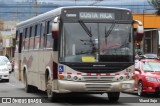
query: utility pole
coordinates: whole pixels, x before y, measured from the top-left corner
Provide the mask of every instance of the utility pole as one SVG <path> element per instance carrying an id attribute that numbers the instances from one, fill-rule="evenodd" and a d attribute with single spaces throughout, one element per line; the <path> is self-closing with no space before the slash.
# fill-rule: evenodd
<path id="1" fill-rule="evenodd" d="M 37 13 L 38 4 L 37 6 L 37 0 L 34 0 L 34 16 L 35 16 L 39 15 Z"/>
<path id="2" fill-rule="evenodd" d="M 17 11 L 16 12 L 16 19 L 18 22 L 18 17 L 19 19 L 18 14 L 18 3 L 16 2 Z"/>

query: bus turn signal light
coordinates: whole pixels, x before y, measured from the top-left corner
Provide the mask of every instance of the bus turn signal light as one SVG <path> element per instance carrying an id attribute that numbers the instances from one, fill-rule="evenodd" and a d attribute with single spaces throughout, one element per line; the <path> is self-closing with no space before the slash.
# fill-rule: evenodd
<path id="1" fill-rule="evenodd" d="M 59 79 L 63 79 L 64 77 L 64 75 L 59 75 Z"/>

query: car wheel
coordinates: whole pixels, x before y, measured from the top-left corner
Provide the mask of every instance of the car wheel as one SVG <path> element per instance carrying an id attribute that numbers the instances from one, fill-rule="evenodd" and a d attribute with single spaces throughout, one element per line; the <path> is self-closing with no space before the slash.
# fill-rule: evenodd
<path id="1" fill-rule="evenodd" d="M 138 94 L 139 96 L 143 96 L 144 95 L 143 90 L 143 86 L 142 81 L 139 81 L 138 86 Z"/>
<path id="2" fill-rule="evenodd" d="M 110 102 L 117 102 L 119 100 L 120 92 L 109 92 L 108 94 L 108 98 Z"/>

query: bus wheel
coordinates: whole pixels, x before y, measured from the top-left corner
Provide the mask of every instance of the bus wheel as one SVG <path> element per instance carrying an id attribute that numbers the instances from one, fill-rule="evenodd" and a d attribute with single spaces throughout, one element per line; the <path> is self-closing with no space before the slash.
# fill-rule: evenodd
<path id="1" fill-rule="evenodd" d="M 144 95 L 143 90 L 143 86 L 142 81 L 139 81 L 138 86 L 138 94 L 139 96 L 143 96 Z"/>
<path id="2" fill-rule="evenodd" d="M 33 88 L 30 84 L 29 86 L 27 80 L 27 76 L 28 75 L 24 74 L 24 84 L 26 93 L 31 93 L 33 90 Z"/>
<path id="3" fill-rule="evenodd" d="M 46 89 L 47 93 L 47 96 L 49 101 L 54 102 L 56 101 L 56 93 L 52 92 L 52 85 L 49 75 L 48 76 L 47 80 L 46 84 L 47 82 L 46 86 L 47 90 Z"/>
<path id="4" fill-rule="evenodd" d="M 108 98 L 110 102 L 117 102 L 119 100 L 120 92 L 109 92 L 108 94 Z"/>

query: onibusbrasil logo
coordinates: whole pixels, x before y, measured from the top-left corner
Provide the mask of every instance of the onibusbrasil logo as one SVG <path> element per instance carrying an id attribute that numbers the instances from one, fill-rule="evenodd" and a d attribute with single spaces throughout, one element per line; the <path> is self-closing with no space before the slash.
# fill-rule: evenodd
<path id="1" fill-rule="evenodd" d="M 39 98 L 15 98 L 3 97 L 5 98 L 1 98 L 1 103 L 44 103 L 42 102 L 43 100 Z"/>

